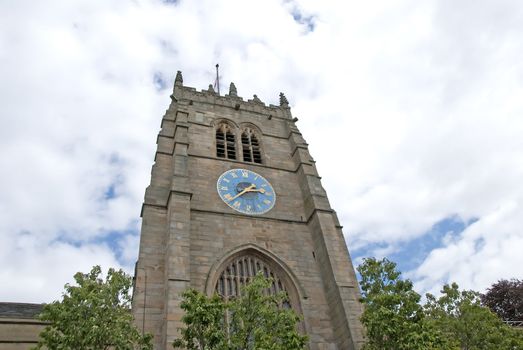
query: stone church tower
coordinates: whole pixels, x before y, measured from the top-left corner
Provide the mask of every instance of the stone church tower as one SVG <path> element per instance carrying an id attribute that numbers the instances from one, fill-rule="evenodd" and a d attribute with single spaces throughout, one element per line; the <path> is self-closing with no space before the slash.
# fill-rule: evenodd
<path id="1" fill-rule="evenodd" d="M 247 279 L 258 271 L 274 278 L 273 292 L 284 290 L 288 293 L 291 307 L 303 316 L 301 327 L 309 336 L 309 349 L 341 350 L 360 349 L 363 341 L 362 327 L 359 321 L 362 309 L 358 299 L 360 295 L 355 274 L 336 214 L 331 207 L 306 143 L 296 125 L 285 96 L 280 93 L 280 106 L 266 105 L 256 97 L 245 102 L 238 94 L 233 83 L 227 95 L 221 97 L 211 88 L 200 92 L 183 85 L 182 74 L 177 72 L 171 103 L 162 120 L 150 183 L 146 190 L 142 211 L 143 220 L 138 262 L 136 266 L 133 310 L 137 325 L 146 332 L 154 333 L 155 349 L 170 349 L 181 325 L 180 293 L 191 286 L 210 295 L 216 292 L 226 298 L 236 295 Z"/>

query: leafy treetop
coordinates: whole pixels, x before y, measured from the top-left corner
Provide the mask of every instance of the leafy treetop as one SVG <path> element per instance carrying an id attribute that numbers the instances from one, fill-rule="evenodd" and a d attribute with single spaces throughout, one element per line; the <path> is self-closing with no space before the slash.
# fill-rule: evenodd
<path id="1" fill-rule="evenodd" d="M 396 264 L 386 259 L 380 260 L 368 258 L 357 268 L 361 275 L 362 301 L 366 307 L 361 319 L 367 330 L 366 350 L 440 349 L 445 350 L 488 350 L 492 349 L 507 350 L 523 349 L 523 333 L 506 325 L 487 308 L 480 305 L 478 293 L 473 291 L 460 291 L 457 284 L 445 285 L 439 298 L 428 293 L 425 306 L 420 303 L 420 295 L 415 292 L 411 281 L 400 279 L 401 273 L 396 270 Z"/>
<path id="2" fill-rule="evenodd" d="M 482 304 L 488 307 L 502 319 L 505 321 L 523 322 L 523 280 L 515 279 L 508 280 L 502 279 L 495 283 L 488 289 L 486 293 L 480 296 Z"/>
<path id="3" fill-rule="evenodd" d="M 241 296 L 226 302 L 217 295 L 210 297 L 191 289 L 183 293 L 182 309 L 186 312 L 182 319 L 186 326 L 181 331 L 181 337 L 172 344 L 176 348 L 185 348 L 189 350 L 260 350 L 264 349 L 279 350 L 296 350 L 303 349 L 307 341 L 307 337 L 299 334 L 297 327 L 300 317 L 291 309 L 282 307 L 287 296 L 284 292 L 273 296 L 266 292 L 271 285 L 271 280 L 258 273 L 241 291 Z M 227 313 L 228 321 L 224 320 Z"/>
<path id="4" fill-rule="evenodd" d="M 125 350 L 137 349 L 146 350 L 152 349 L 152 336 L 148 334 L 142 335 L 133 324 L 133 317 L 130 311 L 131 297 L 129 293 L 132 283 L 131 277 L 127 275 L 121 270 L 109 269 L 105 281 L 101 277 L 101 266 L 94 266 L 90 272 L 86 274 L 78 272 L 74 276 L 77 285 L 66 284 L 62 301 L 58 301 L 45 305 L 39 318 L 50 323 L 42 332 L 36 349 L 46 348 L 52 350 L 56 349 L 87 350 L 102 350 L 106 349 Z"/>

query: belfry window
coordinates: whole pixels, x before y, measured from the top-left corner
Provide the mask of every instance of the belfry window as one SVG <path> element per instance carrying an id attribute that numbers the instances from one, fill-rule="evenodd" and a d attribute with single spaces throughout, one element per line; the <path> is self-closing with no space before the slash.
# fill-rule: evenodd
<path id="1" fill-rule="evenodd" d="M 257 137 L 253 130 L 247 127 L 242 133 L 241 138 L 242 148 L 243 160 L 247 162 L 252 162 L 261 164 L 262 162 L 261 156 L 260 145 Z"/>
<path id="2" fill-rule="evenodd" d="M 230 126 L 224 123 L 221 123 L 216 130 L 216 156 L 222 158 L 232 159 L 236 159 L 236 140 L 235 135 Z"/>
<path id="3" fill-rule="evenodd" d="M 265 261 L 253 255 L 248 254 L 239 256 L 231 261 L 222 271 L 217 280 L 215 288 L 215 292 L 221 296 L 226 300 L 241 296 L 242 287 L 249 283 L 254 276 L 261 272 L 267 278 L 272 278 L 272 285 L 266 292 L 270 295 L 274 295 L 282 291 L 287 293 L 287 289 L 281 279 Z M 281 307 L 290 308 L 290 303 L 286 300 Z"/>

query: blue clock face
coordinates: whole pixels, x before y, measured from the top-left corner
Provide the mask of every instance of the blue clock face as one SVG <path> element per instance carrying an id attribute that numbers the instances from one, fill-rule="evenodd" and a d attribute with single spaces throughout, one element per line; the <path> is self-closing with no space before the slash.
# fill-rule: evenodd
<path id="1" fill-rule="evenodd" d="M 217 190 L 220 197 L 228 206 L 237 211 L 247 214 L 256 215 L 265 213 L 272 209 L 275 203 L 276 196 L 272 187 L 268 181 L 260 175 L 249 170 L 243 169 L 231 169 L 220 176 L 217 182 Z"/>

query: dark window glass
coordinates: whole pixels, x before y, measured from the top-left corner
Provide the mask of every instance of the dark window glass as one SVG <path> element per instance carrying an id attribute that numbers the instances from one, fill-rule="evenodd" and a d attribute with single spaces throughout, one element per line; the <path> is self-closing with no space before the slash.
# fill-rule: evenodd
<path id="1" fill-rule="evenodd" d="M 236 159 L 236 142 L 235 135 L 231 129 L 227 124 L 220 124 L 216 131 L 216 156 L 220 158 L 232 159 Z"/>
<path id="2" fill-rule="evenodd" d="M 243 160 L 247 162 L 252 162 L 260 164 L 262 163 L 261 151 L 258 139 L 255 133 L 250 129 L 248 128 L 243 131 L 241 136 L 242 152 Z"/>

